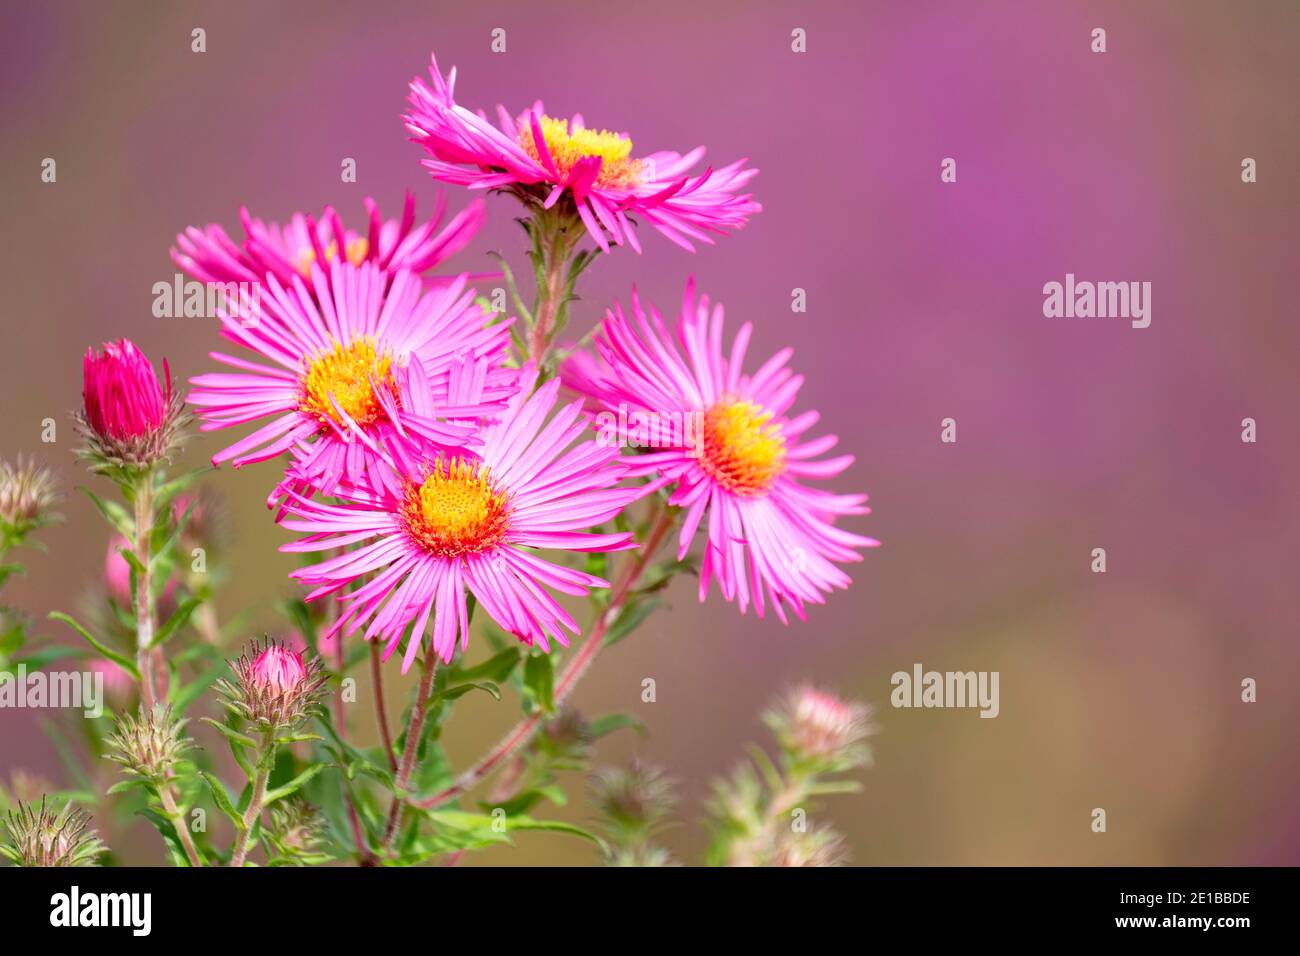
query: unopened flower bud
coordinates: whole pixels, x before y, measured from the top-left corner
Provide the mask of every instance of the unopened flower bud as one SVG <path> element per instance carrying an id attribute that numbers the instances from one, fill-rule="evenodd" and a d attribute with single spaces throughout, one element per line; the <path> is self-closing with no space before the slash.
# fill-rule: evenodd
<path id="1" fill-rule="evenodd" d="M 258 688 L 282 696 L 294 692 L 306 678 L 306 671 L 300 652 L 292 651 L 279 644 L 270 644 L 253 659 L 250 670 L 251 678 Z"/>
<path id="2" fill-rule="evenodd" d="M 58 499 L 55 482 L 47 468 L 39 467 L 20 456 L 16 465 L 0 461 L 0 518 L 20 535 L 45 522 L 52 517 L 50 509 Z"/>
<path id="3" fill-rule="evenodd" d="M 869 722 L 871 711 L 866 705 L 844 701 L 831 694 L 804 685 L 790 693 L 782 704 L 766 716 L 766 720 L 787 752 L 799 759 L 825 761 L 845 761 L 855 764 L 867 763 L 868 755 L 861 743 L 874 730 Z"/>
<path id="4" fill-rule="evenodd" d="M 19 867 L 80 867 L 97 865 L 97 859 L 105 848 L 90 825 L 91 819 L 87 813 L 68 804 L 56 814 L 43 797 L 38 811 L 29 804 L 21 804 L 6 816 L 7 841 L 0 843 L 0 854 Z"/>
<path id="5" fill-rule="evenodd" d="M 804 832 L 787 831 L 777 841 L 770 864 L 775 867 L 836 867 L 844 865 L 848 857 L 843 838 L 830 827 L 820 826 Z"/>
<path id="6" fill-rule="evenodd" d="M 267 835 L 279 856 L 286 861 L 302 862 L 314 852 L 319 844 L 326 825 L 324 819 L 318 810 L 300 797 L 296 796 L 271 808 L 271 825 Z"/>
<path id="7" fill-rule="evenodd" d="M 626 767 L 602 767 L 593 772 L 590 778 L 590 788 L 593 808 L 607 821 L 612 833 L 618 831 L 625 835 L 645 836 L 673 812 L 675 801 L 672 782 L 660 769 L 634 761 Z"/>
<path id="8" fill-rule="evenodd" d="M 83 362 L 83 406 L 79 422 L 88 442 L 87 456 L 98 463 L 119 466 L 142 467 L 151 465 L 167 455 L 176 437 L 183 407 L 179 394 L 173 391 L 169 367 L 164 360 L 165 386 L 161 384 L 147 357 L 129 340 L 123 339 L 114 343 L 105 343 L 103 354 L 88 349 Z"/>
<path id="9" fill-rule="evenodd" d="M 304 661 L 302 652 L 293 650 L 277 641 L 254 642 L 238 659 L 230 662 L 236 676 L 236 684 L 220 681 L 218 688 L 225 698 L 227 706 L 245 719 L 267 726 L 284 727 L 300 723 L 317 703 L 325 678 L 321 673 L 319 658 Z"/>
<path id="10" fill-rule="evenodd" d="M 156 782 L 162 782 L 170 776 L 191 742 L 182 733 L 186 719 L 173 719 L 170 706 L 157 704 L 153 708 L 136 716 L 125 714 L 119 717 L 115 732 L 108 737 L 109 751 L 106 756 L 111 760 L 122 765 L 125 772 Z"/>

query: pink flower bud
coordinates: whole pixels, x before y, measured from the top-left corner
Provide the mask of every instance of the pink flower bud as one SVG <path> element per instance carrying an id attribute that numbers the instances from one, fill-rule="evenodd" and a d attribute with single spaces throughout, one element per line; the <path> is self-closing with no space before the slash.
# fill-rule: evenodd
<path id="1" fill-rule="evenodd" d="M 767 715 L 766 719 L 786 749 L 803 759 L 825 760 L 830 759 L 851 759 L 856 763 L 865 762 L 865 753 L 861 752 L 861 742 L 875 730 L 869 725 L 870 709 L 864 705 L 843 700 L 833 695 L 808 686 L 796 688 L 787 696 L 783 704 Z"/>
<path id="2" fill-rule="evenodd" d="M 319 658 L 314 657 L 304 660 L 303 653 L 292 649 L 277 641 L 251 643 L 240 656 L 230 663 L 238 682 L 219 681 L 217 688 L 229 709 L 241 717 L 267 727 L 286 727 L 301 724 L 319 704 L 319 697 L 327 676 L 322 674 Z"/>
<path id="3" fill-rule="evenodd" d="M 251 670 L 252 681 L 261 690 L 270 692 L 277 695 L 285 695 L 296 691 L 306 678 L 307 674 L 302 658 L 301 653 L 290 650 L 278 644 L 272 643 L 256 656 L 252 663 Z"/>
<path id="4" fill-rule="evenodd" d="M 95 658 L 89 662 L 88 667 L 91 673 L 101 676 L 106 697 L 116 707 L 120 707 L 131 698 L 135 691 L 136 683 L 129 673 L 116 663 L 102 658 Z"/>
<path id="5" fill-rule="evenodd" d="M 133 606 L 134 598 L 130 583 L 130 565 L 120 552 L 121 547 L 130 549 L 130 543 L 126 537 L 120 535 L 110 540 L 104 562 L 104 580 L 108 594 L 119 606 L 129 608 Z"/>
<path id="6" fill-rule="evenodd" d="M 105 343 L 102 356 L 89 347 L 83 362 L 84 380 L 83 400 L 86 423 L 98 437 L 108 440 L 123 440 L 140 438 L 158 431 L 165 423 L 171 396 L 170 370 L 165 360 L 166 389 L 165 393 L 147 357 L 129 340 L 123 339 L 115 343 Z"/>

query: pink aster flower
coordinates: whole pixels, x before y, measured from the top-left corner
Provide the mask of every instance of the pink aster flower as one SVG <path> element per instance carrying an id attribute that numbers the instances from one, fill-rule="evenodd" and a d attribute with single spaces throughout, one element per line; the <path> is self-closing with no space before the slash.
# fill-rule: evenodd
<path id="1" fill-rule="evenodd" d="M 298 277 L 309 279 L 311 264 L 328 265 L 337 259 L 356 265 L 372 263 L 389 276 L 401 270 L 423 273 L 465 247 L 481 227 L 486 216 L 483 201 L 476 201 L 452 218 L 440 232 L 438 228 L 445 212 L 445 199 L 440 193 L 432 217 L 415 227 L 415 199 L 407 191 L 401 220 L 382 220 L 376 203 L 369 196 L 364 200 L 370 223 L 364 234 L 346 228 L 334 208 L 326 207 L 319 220 L 297 212 L 287 224 L 265 223 L 241 207 L 240 218 L 246 237 L 242 243 L 235 243 L 218 223 L 200 229 L 192 226 L 177 236 L 177 246 L 170 251 L 175 264 L 203 283 L 260 282 L 270 275 L 287 287 Z"/>
<path id="2" fill-rule="evenodd" d="M 588 127 L 578 114 L 567 120 L 547 116 L 540 101 L 515 119 L 499 105 L 496 126 L 481 112 L 473 113 L 454 102 L 455 68 L 444 78 L 434 56 L 430 69 L 432 88 L 417 77 L 411 84 L 406 124 L 413 137 L 432 157 L 423 162 L 435 179 L 476 189 L 521 188 L 550 208 L 567 193 L 593 240 L 607 252 L 609 240 L 641 250 L 628 216 L 644 219 L 670 240 L 693 252 L 692 239 L 712 243 L 710 235 L 741 226 L 762 207 L 741 190 L 758 170 L 744 168 L 744 160 L 694 176 L 688 174 L 705 153 L 701 146 L 684 155 L 666 151 L 635 157 L 628 135 Z"/>
<path id="3" fill-rule="evenodd" d="M 415 658 L 431 618 L 431 649 L 446 663 L 468 640 L 467 593 L 501 627 L 549 653 L 551 640 L 567 647 L 569 634 L 580 634 L 578 625 L 546 589 L 577 596 L 609 584 L 593 575 L 542 559 L 531 549 L 552 548 L 578 552 L 621 550 L 635 546 L 629 533 L 586 533 L 656 486 L 624 487 L 621 483 L 628 470 L 615 450 L 590 440 L 568 447 L 588 431 L 576 402 L 546 419 L 556 401 L 559 383 L 555 378 L 530 395 L 537 375 L 528 369 L 502 418 L 484 429 L 481 454 L 436 458 L 411 469 L 399 458 L 390 463 L 400 479 L 395 493 L 385 485 L 371 493 L 351 488 L 337 505 L 290 495 L 285 506 L 292 516 L 279 519 L 286 528 L 309 535 L 280 549 L 293 552 L 327 551 L 348 544 L 356 549 L 290 574 L 313 588 L 308 601 L 360 584 L 339 597 L 344 604 L 334 630 L 349 636 L 364 626 L 364 639 L 383 639 L 390 657 L 409 626 L 414 626 L 403 660 L 404 672 Z"/>
<path id="4" fill-rule="evenodd" d="M 785 366 L 792 350 L 781 351 L 750 376 L 741 371 L 752 326 L 745 324 L 727 352 L 723 347 L 723 310 L 703 297 L 696 303 L 693 280 L 687 285 L 676 335 L 671 334 L 657 311 L 644 312 L 634 290 L 632 320 L 616 304 L 595 336 L 600 361 L 588 358 L 567 362 L 561 373 L 566 385 L 593 399 L 590 408 L 608 443 L 654 448 L 634 459 L 640 472 L 657 472 L 678 484 L 669 502 L 685 509 L 678 556 L 684 558 L 701 523 L 708 518 L 699 592 L 703 601 L 715 576 L 726 599 L 737 602 L 743 614 L 752 599 L 759 617 L 763 616 L 767 596 L 783 623 L 787 603 L 802 620 L 805 602 L 824 603 L 823 593 L 851 583 L 838 563 L 862 560 L 855 548 L 876 546 L 878 542 L 835 527 L 839 516 L 869 513 L 865 495 L 837 495 L 805 485 L 805 480 L 835 477 L 852 464 L 852 456 L 817 459 L 837 443 L 834 435 L 808 439 L 805 434 L 820 418 L 813 410 L 791 417 L 790 411 L 803 380 Z"/>
<path id="5" fill-rule="evenodd" d="M 191 402 L 200 408 L 204 431 L 272 419 L 214 456 L 214 464 L 230 460 L 238 467 L 292 450 L 295 459 L 287 480 L 295 488 L 307 484 L 328 494 L 336 484 L 377 480 L 373 447 L 400 438 L 436 449 L 459 449 L 477 443 L 475 423 L 444 418 L 472 419 L 498 411 L 514 389 L 517 373 L 496 365 L 509 343 L 508 322 L 488 326 L 489 315 L 475 303 L 462 275 L 445 288 L 423 291 L 415 274 L 400 270 L 387 286 L 385 274 L 372 262 L 357 266 L 335 262 L 329 266 L 330 280 L 318 265 L 310 269 L 312 293 L 298 275 L 288 289 L 271 275 L 268 294 L 261 295 L 252 323 L 222 312 L 222 335 L 274 363 L 267 365 L 215 352 L 210 357 L 239 371 L 194 377 Z"/>

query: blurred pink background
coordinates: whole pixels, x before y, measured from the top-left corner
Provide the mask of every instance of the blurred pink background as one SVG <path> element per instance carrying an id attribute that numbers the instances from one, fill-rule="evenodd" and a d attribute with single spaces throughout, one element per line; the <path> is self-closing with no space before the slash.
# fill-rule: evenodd
<path id="1" fill-rule="evenodd" d="M 1293 2 L 1002 3 L 642 4 L 63 3 L 4 2 L 0 90 L 4 395 L 0 453 L 31 452 L 55 467 L 66 489 L 88 480 L 72 456 L 84 348 L 125 334 L 184 379 L 208 368 L 214 322 L 151 317 L 152 285 L 175 274 L 167 249 L 184 226 L 219 221 L 235 234 L 239 205 L 272 220 L 334 204 L 348 224 L 360 223 L 366 194 L 395 216 L 407 186 L 428 211 L 436 194 L 400 124 L 407 84 L 436 50 L 464 105 L 520 110 L 540 97 L 552 112 L 630 133 L 639 151 L 706 145 L 714 162 L 750 157 L 764 211 L 742 232 L 690 256 L 643 228 L 643 257 L 621 249 L 586 274 L 574 322 L 581 332 L 635 282 L 646 298 L 671 311 L 689 274 L 727 307 L 732 329 L 753 320 L 755 359 L 791 344 L 806 382 L 801 399 L 858 459 L 836 486 L 870 492 L 875 513 L 850 525 L 884 543 L 851 570 L 855 585 L 794 626 L 740 616 L 716 594 L 698 606 L 692 580 L 671 591 L 671 608 L 603 657 L 574 700 L 585 713 L 635 712 L 651 732 L 607 739 L 600 760 L 640 753 L 680 781 L 682 822 L 666 838 L 681 859 L 697 860 L 706 838 L 696 819 L 710 779 L 734 765 L 749 740 L 768 742 L 757 713 L 790 683 L 807 679 L 875 704 L 880 731 L 862 795 L 828 799 L 819 814 L 847 834 L 856 864 L 1275 864 L 1300 862 L 1296 539 L 1300 531 L 1296 300 L 1300 11 Z M 290 591 L 285 539 L 263 507 L 271 465 L 216 476 L 232 507 L 231 581 L 219 599 L 223 617 L 253 607 L 258 628 L 282 629 L 272 605 Z M 71 609 L 100 571 L 107 535 L 87 502 L 70 491 L 62 524 L 4 596 L 41 621 L 51 608 Z M 918 663 L 937 670 L 1000 670 L 1002 715 L 891 709 L 889 675 Z M 1153 324 L 1043 318 L 1041 287 L 1070 271 L 1081 279 L 1152 282 Z M 0 780 L 19 767 L 61 774 L 31 712 L 0 712 Z M 462 766 L 510 724 L 516 707 L 472 695 L 460 709 L 447 743 Z M 490 270 L 489 249 L 525 264 L 511 199 L 490 197 L 488 226 L 455 267 Z M 527 834 L 479 863 L 588 863 L 588 847 L 565 836 Z M 196 464 L 221 446 L 210 436 L 190 445 L 184 464 Z M 1089 573 L 1092 548 L 1107 548 L 1109 573 Z M 58 444 L 40 444 L 43 418 L 59 419 Z M 1259 703 L 1240 702 L 1243 677 L 1259 680 Z M 1089 831 L 1091 808 L 1107 808 L 1108 833 Z M 939 442 L 942 418 L 958 420 L 958 443 Z M 1258 420 L 1258 444 L 1240 442 L 1241 419 Z M 1258 183 L 1241 183 L 1242 157 L 1258 160 Z M 1092 28 L 1106 28 L 1108 53 L 1089 52 Z M 359 182 L 340 183 L 342 158 L 356 158 Z M 939 182 L 942 158 L 957 159 L 958 182 Z M 792 288 L 807 289 L 808 313 L 791 314 Z M 190 53 L 191 28 L 207 30 L 207 53 Z M 39 181 L 45 156 L 57 158 L 57 184 Z M 657 680 L 658 702 L 640 703 L 642 678 Z M 792 28 L 807 30 L 807 54 L 790 52 Z M 489 52 L 494 27 L 507 30 L 507 53 Z M 373 733 L 368 711 L 354 716 L 362 740 Z M 38 629 L 70 643 L 58 624 Z"/>

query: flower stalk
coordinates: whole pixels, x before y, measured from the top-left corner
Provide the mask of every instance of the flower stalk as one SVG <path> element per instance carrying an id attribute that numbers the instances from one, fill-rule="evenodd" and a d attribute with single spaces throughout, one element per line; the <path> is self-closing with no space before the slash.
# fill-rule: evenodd
<path id="1" fill-rule="evenodd" d="M 661 504 L 657 504 L 658 509 L 645 543 L 627 563 L 611 591 L 610 598 L 596 618 L 584 643 L 561 672 L 555 684 L 554 701 L 557 708 L 565 701 L 597 657 L 609 628 L 618 618 L 653 556 L 675 524 L 676 516 L 672 510 Z M 424 800 L 415 801 L 415 805 L 423 809 L 433 809 L 461 796 L 474 788 L 531 739 L 543 722 L 545 714 L 539 712 L 524 718 L 482 759 L 459 777 L 452 785 Z"/>
<path id="2" fill-rule="evenodd" d="M 153 471 L 151 467 L 142 473 L 134 486 L 135 510 L 135 529 L 134 555 L 136 559 L 135 591 L 136 643 L 137 665 L 140 675 L 142 701 L 146 708 L 152 708 L 159 698 L 155 665 L 159 663 L 152 647 L 155 633 L 155 611 L 152 591 L 151 542 L 155 518 L 153 504 Z"/>
<path id="3" fill-rule="evenodd" d="M 266 795 L 271 768 L 274 761 L 276 732 L 274 727 L 269 727 L 263 731 L 259 749 L 249 802 L 242 816 L 242 825 L 239 829 L 232 852 L 230 863 L 230 867 L 242 867 L 245 863 L 251 844 L 251 834 L 260 817 Z"/>

